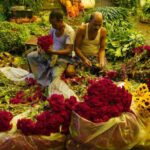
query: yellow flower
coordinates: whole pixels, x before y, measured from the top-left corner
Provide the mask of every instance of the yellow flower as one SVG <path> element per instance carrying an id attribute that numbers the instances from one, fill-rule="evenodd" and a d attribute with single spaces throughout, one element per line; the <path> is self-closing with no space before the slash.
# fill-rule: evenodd
<path id="1" fill-rule="evenodd" d="M 140 85 L 135 92 L 136 94 L 137 95 L 141 97 L 142 97 L 146 94 L 145 93 L 149 92 L 149 90 L 146 84 L 140 84 Z"/>

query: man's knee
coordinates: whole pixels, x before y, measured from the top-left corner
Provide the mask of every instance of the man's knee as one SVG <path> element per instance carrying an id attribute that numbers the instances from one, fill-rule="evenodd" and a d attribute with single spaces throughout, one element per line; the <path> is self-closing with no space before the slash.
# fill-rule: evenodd
<path id="1" fill-rule="evenodd" d="M 38 56 L 38 52 L 36 51 L 34 51 L 32 52 L 27 55 L 27 59 L 30 60 L 34 58 L 37 58 Z"/>

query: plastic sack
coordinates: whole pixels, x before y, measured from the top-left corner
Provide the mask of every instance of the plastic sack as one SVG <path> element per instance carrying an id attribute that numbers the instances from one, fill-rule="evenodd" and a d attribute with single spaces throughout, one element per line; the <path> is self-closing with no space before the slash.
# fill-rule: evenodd
<path id="1" fill-rule="evenodd" d="M 141 138 L 141 133 L 142 131 L 141 126 L 136 117 L 133 113 L 124 113 L 119 117 L 112 118 L 106 122 L 102 123 L 94 123 L 83 118 L 74 112 L 73 113 L 70 128 L 70 132 L 71 138 L 74 140 L 68 140 L 67 145 L 67 149 L 70 150 L 74 150 L 75 148 L 79 150 L 106 150 L 125 150 L 133 148 L 139 142 L 142 137 Z"/>
<path id="2" fill-rule="evenodd" d="M 25 78 L 30 77 L 34 78 L 33 74 L 31 74 L 27 71 L 23 69 L 19 68 L 9 67 L 2 67 L 4 68 L 0 68 L 0 72 L 4 74 L 7 78 L 13 81 L 23 81 Z"/>
<path id="3" fill-rule="evenodd" d="M 66 137 L 63 135 L 59 134 L 55 134 L 51 136 L 47 137 L 41 136 L 27 136 L 17 133 L 19 134 L 5 134 L 5 136 L 1 137 L 0 138 L 0 150 L 7 150 L 11 149 L 16 150 L 64 150 L 65 148 L 65 141 Z"/>
<path id="4" fill-rule="evenodd" d="M 81 2 L 83 5 L 85 9 L 88 9 L 96 7 L 95 6 L 95 0 L 81 0 Z"/>
<path id="5" fill-rule="evenodd" d="M 48 88 L 49 96 L 51 96 L 53 94 L 64 94 L 62 95 L 66 98 L 70 98 L 70 96 L 75 96 L 77 99 L 78 101 L 78 98 L 76 94 L 75 94 L 73 90 L 71 90 L 67 84 L 62 80 L 60 78 L 56 78 L 49 86 Z"/>

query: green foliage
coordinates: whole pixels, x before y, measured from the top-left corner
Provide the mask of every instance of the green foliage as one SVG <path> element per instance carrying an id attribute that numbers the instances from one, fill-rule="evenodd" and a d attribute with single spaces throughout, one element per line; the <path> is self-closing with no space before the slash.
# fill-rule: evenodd
<path id="1" fill-rule="evenodd" d="M 97 11 L 102 13 L 106 22 L 111 22 L 111 21 L 123 19 L 123 20 L 127 18 L 128 14 L 127 10 L 125 8 L 119 7 L 97 7 L 99 8 L 95 8 L 94 11 Z"/>
<path id="2" fill-rule="evenodd" d="M 143 16 L 145 18 L 150 18 L 150 3 L 146 3 L 143 7 L 142 9 L 142 13 L 141 16 Z"/>
<path id="3" fill-rule="evenodd" d="M 106 25 L 107 30 L 108 28 L 107 47 L 106 54 L 109 60 L 116 60 L 120 59 L 129 58 L 132 56 L 132 50 L 133 48 L 143 44 L 144 40 L 142 35 L 132 30 L 132 25 L 125 21 L 116 21 L 110 24 L 111 23 L 108 23 Z"/>
<path id="4" fill-rule="evenodd" d="M 114 0 L 114 3 L 118 6 L 122 7 L 129 8 L 137 7 L 138 3 L 138 0 Z"/>
<path id="5" fill-rule="evenodd" d="M 48 34 L 49 28 L 49 24 L 40 23 L 22 24 L 22 25 L 14 23 L 6 22 L 0 22 L 0 51 L 10 51 L 18 49 L 23 47 L 26 40 L 30 39 L 31 35 L 39 36 Z"/>
<path id="6" fill-rule="evenodd" d="M 120 7 L 99 7 L 95 8 L 89 11 L 88 14 L 89 14 L 93 12 L 97 11 L 102 13 L 104 17 L 104 22 L 111 22 L 115 20 L 126 20 L 127 16 L 128 16 L 128 12 L 127 9 Z M 86 21 L 84 22 L 88 22 L 88 21 L 90 17 L 90 15 L 86 15 L 84 20 Z"/>
<path id="7" fill-rule="evenodd" d="M 26 24 L 26 28 L 27 26 L 30 31 L 30 34 L 33 35 L 39 36 L 48 34 L 50 29 L 49 27 L 49 23 L 34 23 L 30 24 Z"/>
<path id="8" fill-rule="evenodd" d="M 20 26 L 14 23 L 11 23 L 4 22 L 0 23 L 0 51 L 12 51 L 14 49 L 22 47 L 24 43 L 30 36 L 30 32 L 27 27 L 23 26 Z"/>
<path id="9" fill-rule="evenodd" d="M 6 18 L 4 14 L 2 13 L 0 13 L 0 21 L 4 21 Z"/>
<path id="10" fill-rule="evenodd" d="M 150 3 L 147 3 L 143 6 L 142 10 L 144 14 L 150 14 Z"/>

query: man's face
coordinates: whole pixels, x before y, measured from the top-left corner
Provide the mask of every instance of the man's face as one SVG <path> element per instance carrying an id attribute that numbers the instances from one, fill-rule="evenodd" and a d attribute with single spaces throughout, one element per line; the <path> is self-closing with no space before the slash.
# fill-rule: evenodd
<path id="1" fill-rule="evenodd" d="M 102 19 L 98 18 L 94 18 L 90 21 L 92 29 L 96 31 L 97 31 L 101 28 L 102 24 Z"/>
<path id="2" fill-rule="evenodd" d="M 55 18 L 51 19 L 50 20 L 51 25 L 52 23 L 52 27 L 56 29 L 57 30 L 58 30 L 62 29 L 63 25 L 63 20 L 62 19 L 58 20 Z"/>

